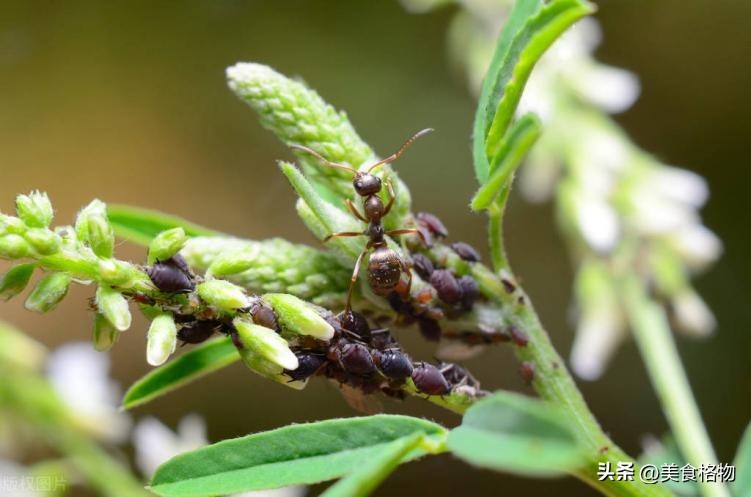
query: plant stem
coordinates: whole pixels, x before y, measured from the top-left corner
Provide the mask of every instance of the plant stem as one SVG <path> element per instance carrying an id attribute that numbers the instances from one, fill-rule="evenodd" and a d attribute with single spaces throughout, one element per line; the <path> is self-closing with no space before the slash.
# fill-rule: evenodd
<path id="1" fill-rule="evenodd" d="M 631 275 L 624 278 L 621 284 L 624 301 L 635 339 L 647 368 L 651 380 L 680 450 L 686 461 L 696 467 L 702 464 L 715 464 L 717 459 L 694 398 L 673 337 L 663 309 L 651 300 L 647 294 L 638 275 Z M 700 487 L 703 495 L 707 497 L 726 497 L 730 495 L 725 485 L 721 483 L 702 482 Z"/>
<path id="2" fill-rule="evenodd" d="M 487 208 L 488 222 L 488 233 L 491 259 L 493 267 L 497 274 L 502 269 L 506 269 L 509 265 L 503 241 L 503 222 L 505 206 L 510 189 L 506 186 L 499 194 L 499 198 L 495 201 Z"/>
<path id="3" fill-rule="evenodd" d="M 573 419 L 578 428 L 578 433 L 589 453 L 590 464 L 573 475 L 606 495 L 623 497 L 646 496 L 653 497 L 674 495 L 662 485 L 649 485 L 640 481 L 638 464 L 634 463 L 635 473 L 635 481 L 598 481 L 597 472 L 599 463 L 610 463 L 612 471 L 616 468 L 619 462 L 635 462 L 605 434 L 584 400 L 564 362 L 554 348 L 535 311 L 527 295 L 520 288 L 509 293 L 495 274 L 479 263 L 473 266 L 473 275 L 477 280 L 486 295 L 490 295 L 500 305 L 506 306 L 511 310 L 510 321 L 529 336 L 527 345 L 515 347 L 517 359 L 534 367 L 534 377 L 532 385 L 540 397 L 563 408 Z"/>

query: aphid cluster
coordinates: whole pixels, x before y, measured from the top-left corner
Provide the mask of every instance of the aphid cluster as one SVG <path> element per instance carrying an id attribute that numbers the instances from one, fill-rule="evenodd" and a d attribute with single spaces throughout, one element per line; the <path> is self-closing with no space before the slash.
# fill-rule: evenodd
<path id="1" fill-rule="evenodd" d="M 301 347 L 295 351 L 300 363 L 299 369 L 284 372 L 293 380 L 304 380 L 314 375 L 325 376 L 364 395 L 380 391 L 386 395 L 403 398 L 402 388 L 407 380 L 411 379 L 418 391 L 427 395 L 444 395 L 460 390 L 464 395 L 478 396 L 482 394 L 479 383 L 460 366 L 448 363 L 435 365 L 424 362 L 414 362 L 402 349 L 389 330 L 384 328 L 372 329 L 363 315 L 353 311 L 345 311 L 337 316 L 332 316 L 328 319 L 336 331 L 334 338 L 327 344 L 316 343 Z"/>

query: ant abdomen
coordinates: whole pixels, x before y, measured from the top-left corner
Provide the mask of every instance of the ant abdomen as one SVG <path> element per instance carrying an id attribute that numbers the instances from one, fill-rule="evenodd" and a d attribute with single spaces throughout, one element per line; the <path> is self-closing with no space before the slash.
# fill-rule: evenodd
<path id="1" fill-rule="evenodd" d="M 396 288 L 400 281 L 402 273 L 402 262 L 399 256 L 392 250 L 384 246 L 374 250 L 369 260 L 367 273 L 369 282 L 374 292 L 380 295 L 386 295 Z"/>

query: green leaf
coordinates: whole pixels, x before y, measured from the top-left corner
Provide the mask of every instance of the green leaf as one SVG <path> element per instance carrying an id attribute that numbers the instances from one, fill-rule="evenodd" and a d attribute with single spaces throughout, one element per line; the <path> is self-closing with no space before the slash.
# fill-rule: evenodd
<path id="1" fill-rule="evenodd" d="M 381 454 L 393 441 L 421 432 L 433 443 L 440 443 L 445 437 L 445 431 L 441 426 L 421 419 L 404 416 L 378 415 L 367 417 L 328 420 L 314 423 L 293 425 L 236 439 L 228 440 L 175 457 L 157 469 L 150 490 L 163 497 L 194 497 L 211 496 L 321 482 L 350 474 Z M 402 460 L 412 460 L 425 454 L 425 449 L 414 448 Z"/>
<path id="2" fill-rule="evenodd" d="M 499 392 L 477 403 L 467 411 L 460 426 L 450 432 L 447 446 L 456 456 L 472 464 L 490 469 L 534 476 L 551 476 L 573 470 L 587 463 L 586 452 L 582 447 L 575 430 L 563 412 L 546 402 L 507 392 Z"/>
<path id="3" fill-rule="evenodd" d="M 321 224 L 327 230 L 327 234 L 344 231 L 362 231 L 362 226 L 354 220 L 352 216 L 338 208 L 321 197 L 305 176 L 293 164 L 281 162 L 280 168 L 296 192 L 309 208 L 320 224 L 315 223 L 308 227 L 319 236 Z M 337 248 L 351 258 L 357 257 L 363 246 L 363 242 L 354 238 L 334 238 L 327 242 L 327 246 L 331 246 Z"/>
<path id="4" fill-rule="evenodd" d="M 488 158 L 497 156 L 505 133 L 512 119 L 525 84 L 533 67 L 548 47 L 574 22 L 593 11 L 593 6 L 581 0 L 553 0 L 545 5 L 539 0 L 517 0 L 500 36 L 488 71 L 484 80 L 474 124 L 473 153 L 476 175 L 481 185 L 488 180 L 491 168 Z"/>
<path id="5" fill-rule="evenodd" d="M 183 354 L 162 366 L 151 371 L 131 386 L 125 395 L 122 403 L 124 408 L 128 409 L 148 402 L 155 398 L 174 390 L 192 381 L 240 360 L 237 350 L 229 338 L 221 338 L 206 342 Z"/>
<path id="6" fill-rule="evenodd" d="M 471 203 L 472 209 L 476 211 L 485 209 L 496 199 L 503 189 L 508 187 L 510 180 L 526 154 L 539 137 L 541 130 L 540 120 L 532 114 L 526 114 L 512 125 L 491 165 L 491 174 L 488 180 L 477 192 Z"/>
<path id="7" fill-rule="evenodd" d="M 22 292 L 28 284 L 36 266 L 32 263 L 27 263 L 14 266 L 6 273 L 0 277 L 0 299 L 7 301 Z"/>
<path id="8" fill-rule="evenodd" d="M 389 444 L 377 455 L 346 477 L 342 479 L 325 491 L 320 497 L 364 497 L 368 495 L 391 473 L 396 469 L 406 455 L 420 445 L 424 437 L 422 433 L 415 434 L 395 440 Z"/>
<path id="9" fill-rule="evenodd" d="M 107 205 L 107 214 L 110 222 L 114 229 L 117 236 L 142 245 L 147 246 L 153 238 L 163 231 L 174 228 L 181 227 L 188 236 L 213 236 L 220 235 L 220 233 L 190 222 L 179 217 L 152 210 L 123 205 Z"/>
<path id="10" fill-rule="evenodd" d="M 733 493 L 736 497 L 747 497 L 751 496 L 751 423 L 749 423 L 739 444 L 733 464 L 735 466 L 737 473 L 736 481 L 731 484 Z"/>

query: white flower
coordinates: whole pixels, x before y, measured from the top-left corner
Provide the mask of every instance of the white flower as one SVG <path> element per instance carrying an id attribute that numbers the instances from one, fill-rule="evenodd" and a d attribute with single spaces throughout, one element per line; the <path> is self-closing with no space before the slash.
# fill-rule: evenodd
<path id="1" fill-rule="evenodd" d="M 97 435 L 111 442 L 120 442 L 126 438 L 130 427 L 130 419 L 128 415 L 119 411 L 118 407 L 121 399 L 121 392 L 117 383 L 111 380 L 108 375 L 110 366 L 108 356 L 93 350 L 91 343 L 79 342 L 64 345 L 55 350 L 50 356 L 47 363 L 47 375 L 52 385 L 74 414 L 81 424 Z"/>
<path id="2" fill-rule="evenodd" d="M 686 289 L 673 297 L 671 303 L 674 315 L 676 326 L 682 331 L 690 335 L 699 336 L 706 336 L 713 332 L 717 325 L 716 320 L 712 312 L 698 294 L 690 289 Z"/>
<path id="3" fill-rule="evenodd" d="M 722 252 L 723 248 L 721 240 L 710 230 L 701 224 L 695 223 L 680 228 L 669 234 L 667 240 L 669 244 L 681 257 L 688 267 L 694 270 L 700 270 L 704 268 L 712 262 L 718 259 Z"/>
<path id="4" fill-rule="evenodd" d="M 592 381 L 600 378 L 607 364 L 617 348 L 622 342 L 626 335 L 624 324 L 617 315 L 607 312 L 591 312 L 581 317 L 578 324 L 570 358 L 572 369 L 582 379 Z"/>
<path id="5" fill-rule="evenodd" d="M 704 205 L 709 195 L 709 190 L 705 179 L 694 172 L 681 168 L 662 165 L 653 169 L 644 179 L 642 187 L 668 200 L 698 208 Z"/>
<path id="6" fill-rule="evenodd" d="M 594 250 L 604 253 L 610 252 L 618 242 L 619 236 L 619 220 L 615 211 L 605 199 L 582 192 L 581 197 L 577 200 L 576 221 L 582 237 Z"/>
<path id="7" fill-rule="evenodd" d="M 133 431 L 133 442 L 135 449 L 135 461 L 140 471 L 146 476 L 151 478 L 159 466 L 168 460 L 182 453 L 197 449 L 208 444 L 205 421 L 197 414 L 191 414 L 184 417 L 179 423 L 175 433 L 155 418 L 149 417 L 138 422 Z M 302 497 L 306 492 L 306 486 L 292 486 L 276 489 L 235 494 L 228 497 Z"/>

